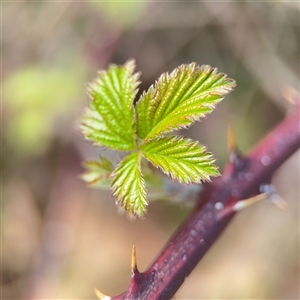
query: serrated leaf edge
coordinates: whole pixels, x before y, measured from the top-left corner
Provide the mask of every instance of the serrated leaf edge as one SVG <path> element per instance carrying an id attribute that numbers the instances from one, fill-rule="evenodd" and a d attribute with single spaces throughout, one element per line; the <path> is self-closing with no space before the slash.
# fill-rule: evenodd
<path id="1" fill-rule="evenodd" d="M 147 193 L 145 182 L 141 169 L 141 161 L 142 157 L 140 152 L 132 152 L 132 153 L 124 157 L 118 165 L 112 174 L 113 180 L 111 184 L 111 187 L 113 191 L 112 194 L 117 198 L 117 202 L 122 206 L 124 206 L 127 212 L 132 215 L 137 215 L 142 219 L 146 211 L 146 207 L 149 205 L 148 201 L 146 197 Z M 138 193 L 140 193 L 136 198 L 140 197 L 139 203 L 135 203 L 134 200 L 129 198 L 131 195 L 126 194 L 131 187 L 133 182 L 127 187 L 127 191 L 120 189 L 120 185 L 116 185 L 116 182 L 121 179 L 117 177 L 119 172 L 123 173 L 119 176 L 125 177 L 125 180 L 134 167 L 130 169 L 125 167 L 126 163 L 129 161 L 130 157 L 134 157 L 132 156 L 137 155 L 137 159 L 136 170 L 138 173 L 138 177 L 140 181 Z"/>
<path id="2" fill-rule="evenodd" d="M 169 126 L 162 130 L 155 132 L 158 125 L 162 122 L 164 118 L 161 118 L 159 122 L 153 127 L 149 131 L 146 136 L 140 135 L 138 127 L 137 133 L 143 140 L 152 140 L 166 133 L 190 127 L 194 122 L 198 121 L 213 110 L 218 103 L 229 93 L 233 90 L 236 85 L 235 81 L 227 76 L 225 73 L 218 73 L 218 69 L 214 68 L 209 65 L 202 65 L 198 66 L 195 62 L 190 64 L 183 64 L 176 68 L 170 73 L 169 72 L 163 73 L 155 83 L 150 86 L 148 90 L 143 92 L 138 101 L 136 106 L 137 124 L 138 122 L 139 116 L 143 119 L 148 117 L 146 116 L 140 116 L 138 106 L 146 102 L 147 97 L 151 98 L 148 103 L 147 112 L 151 106 L 151 102 L 156 98 L 161 83 L 173 80 L 175 80 L 179 73 L 185 70 L 188 71 L 182 75 L 185 76 L 190 75 L 192 76 L 196 69 L 199 73 L 202 72 L 208 75 L 202 80 L 201 86 L 195 87 L 193 83 L 186 92 L 188 94 L 194 93 L 203 86 L 202 85 L 210 74 L 213 74 L 211 78 L 220 77 L 220 79 L 213 83 L 211 86 L 216 84 L 219 80 L 224 80 L 224 86 L 221 97 L 220 93 L 213 92 L 209 92 L 209 89 L 203 92 L 203 98 L 207 95 L 214 96 L 214 95 L 219 97 L 219 99 L 213 103 L 206 103 L 202 104 L 202 108 L 207 108 L 207 111 L 202 114 L 198 114 L 197 116 L 191 116 L 187 115 L 185 118 L 191 122 L 188 124 L 178 124 L 174 126 Z M 169 114 L 174 111 L 179 110 L 180 106 L 184 106 L 184 97 L 181 97 L 176 107 L 173 102 L 173 108 Z M 161 97 L 164 97 L 170 87 L 169 85 L 165 92 Z M 191 102 L 192 97 L 188 102 Z M 175 88 L 179 90 L 179 87 Z M 156 101 L 160 103 L 162 101 Z"/>
<path id="3" fill-rule="evenodd" d="M 160 169 L 164 173 L 172 178 L 172 179 L 184 184 L 199 183 L 205 181 L 210 181 L 210 177 L 215 176 L 219 176 L 220 174 L 217 168 L 214 164 L 215 160 L 212 154 L 206 150 L 206 147 L 201 145 L 196 141 L 189 139 L 184 138 L 180 136 L 170 136 L 168 137 L 161 137 L 147 141 L 142 145 L 141 150 L 144 158 L 150 162 L 155 167 Z M 152 143 L 154 145 L 158 142 L 163 140 L 165 141 L 165 148 L 168 142 L 175 143 L 186 142 L 185 148 L 188 147 L 198 147 L 199 153 L 204 155 L 201 155 L 201 160 L 203 161 L 203 165 L 209 165 L 210 168 L 214 169 L 214 173 L 210 174 L 206 171 L 204 171 L 201 174 L 194 163 L 188 163 L 192 169 L 196 172 L 192 175 L 197 179 L 192 179 L 188 177 L 185 179 L 181 179 L 177 174 L 170 171 L 165 171 L 167 170 L 150 156 L 155 156 L 155 151 L 150 155 L 145 150 L 146 147 Z M 178 169 L 186 167 L 181 164 L 178 160 Z M 161 156 L 161 159 L 163 159 L 162 156 L 168 157 L 168 155 L 160 155 L 158 151 L 157 155 Z M 169 156 L 168 160 L 177 160 L 170 156 Z M 170 161 L 166 163 L 170 165 Z"/>

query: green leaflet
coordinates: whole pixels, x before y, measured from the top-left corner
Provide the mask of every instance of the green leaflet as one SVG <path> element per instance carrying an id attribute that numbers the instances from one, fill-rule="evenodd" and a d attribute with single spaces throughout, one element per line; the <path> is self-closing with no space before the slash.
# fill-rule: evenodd
<path id="1" fill-rule="evenodd" d="M 98 145 L 117 150 L 134 150 L 136 146 L 135 132 L 134 127 L 134 112 L 133 103 L 137 90 L 139 74 L 133 74 L 135 63 L 131 60 L 121 67 L 115 65 L 111 65 L 107 72 L 103 71 L 99 73 L 99 78 L 93 84 L 89 85 L 88 90 L 91 100 L 82 118 L 82 122 L 81 126 L 84 136 Z"/>
<path id="2" fill-rule="evenodd" d="M 144 157 L 152 163 L 155 167 L 159 167 L 163 172 L 180 182 L 188 184 L 192 182 L 199 183 L 202 181 L 208 181 L 210 177 L 219 175 L 217 168 L 213 163 L 214 161 L 211 154 L 205 151 L 205 148 L 200 146 L 197 142 L 179 137 L 171 136 L 173 137 L 164 137 L 148 141 L 143 144 L 141 148 Z"/>
<path id="3" fill-rule="evenodd" d="M 99 73 L 99 78 L 87 88 L 91 99 L 82 119 L 81 128 L 85 137 L 97 145 L 106 147 L 116 150 L 129 151 L 113 172 L 113 165 L 106 159 L 101 156 L 99 161 L 91 161 L 86 164 L 88 171 L 81 177 L 92 186 L 103 187 L 111 187 L 118 203 L 130 214 L 143 217 L 146 211 L 148 203 L 146 198 L 145 177 L 150 185 L 157 187 L 161 185 L 163 181 L 153 179 L 154 173 L 149 169 L 148 161 L 168 175 L 182 183 L 197 183 L 210 180 L 210 176 L 218 176 L 219 174 L 212 155 L 196 142 L 176 136 L 166 137 L 165 133 L 188 127 L 205 115 L 211 112 L 219 101 L 234 88 L 235 82 L 208 65 L 198 66 L 194 63 L 187 65 L 182 65 L 169 74 L 162 74 L 156 83 L 150 87 L 148 91 L 141 96 L 134 108 L 134 101 L 137 91 L 139 74 L 134 74 L 135 63 L 131 60 L 123 66 L 111 65 L 107 72 L 103 71 Z"/>
<path id="4" fill-rule="evenodd" d="M 90 186 L 97 187 L 106 188 L 110 187 L 111 183 L 111 173 L 113 172 L 114 168 L 110 161 L 108 160 L 104 157 L 100 156 L 100 160 L 93 160 L 85 162 L 85 166 L 87 170 L 84 174 L 81 175 L 81 179 L 88 183 Z"/>
<path id="5" fill-rule="evenodd" d="M 162 74 L 158 81 L 150 87 L 148 91 L 141 96 L 136 106 L 137 114 L 137 132 L 140 138 L 145 139 L 152 139 L 165 133 L 187 127 L 206 114 L 210 113 L 219 101 L 234 88 L 235 82 L 231 79 L 227 78 L 225 74 L 217 73 L 218 70 L 206 65 L 198 66 L 194 63 L 187 65 L 182 65 L 174 70 L 171 74 L 166 73 Z"/>
<path id="6" fill-rule="evenodd" d="M 145 214 L 148 203 L 146 197 L 146 192 L 144 179 L 143 179 L 140 167 L 140 154 L 137 152 L 133 152 L 124 158 L 118 166 L 112 175 L 114 179 L 112 183 L 113 193 L 117 197 L 117 201 L 124 207 L 128 213 L 141 217 Z"/>

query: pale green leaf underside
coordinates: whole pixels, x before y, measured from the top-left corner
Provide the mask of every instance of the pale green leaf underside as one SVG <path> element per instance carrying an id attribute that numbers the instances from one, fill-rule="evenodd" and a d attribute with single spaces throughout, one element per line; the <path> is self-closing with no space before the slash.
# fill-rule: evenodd
<path id="1" fill-rule="evenodd" d="M 129 214 L 137 215 L 142 218 L 145 213 L 148 203 L 146 199 L 146 194 L 145 183 L 141 173 L 140 166 L 140 158 L 138 152 L 134 152 L 124 158 L 114 172 L 112 176 L 114 177 L 112 184 L 113 194 L 117 197 L 117 201 L 123 206 Z"/>
<path id="2" fill-rule="evenodd" d="M 183 65 L 177 68 L 170 74 L 166 73 L 162 74 L 158 81 L 150 87 L 148 91 L 142 95 L 136 105 L 137 115 L 137 132 L 140 138 L 145 139 L 152 139 L 167 132 L 190 126 L 192 123 L 198 120 L 206 114 L 211 112 L 217 103 L 234 88 L 235 82 L 231 79 L 227 78 L 225 74 L 217 73 L 217 70 L 207 65 L 198 66 L 194 63 L 187 65 Z"/>
<path id="3" fill-rule="evenodd" d="M 159 168 L 164 172 L 180 182 L 188 184 L 192 182 L 199 183 L 202 181 L 208 181 L 211 176 L 216 176 L 219 174 L 211 154 L 206 152 L 205 148 L 200 146 L 197 142 L 179 137 L 171 136 L 173 137 L 164 137 L 148 141 L 143 144 L 141 148 L 144 157 L 151 162 L 154 166 Z"/>
<path id="4" fill-rule="evenodd" d="M 135 65 L 134 61 L 129 61 L 123 66 L 111 65 L 107 72 L 105 71 L 100 72 L 98 78 L 94 83 L 90 85 L 88 90 L 91 100 L 88 108 L 83 116 L 81 125 L 84 136 L 99 145 L 118 150 L 124 150 L 126 151 L 135 149 L 136 144 L 135 140 L 134 115 L 133 101 L 137 92 L 138 80 L 139 74 L 133 74 Z"/>
<path id="5" fill-rule="evenodd" d="M 110 161 L 105 158 L 106 157 L 102 157 L 101 156 L 99 160 L 93 160 L 85 162 L 85 166 L 87 170 L 84 174 L 81 175 L 82 180 L 83 180 L 89 184 L 89 185 L 94 187 L 109 188 L 112 180 L 111 179 L 111 175 L 113 171 L 113 166 Z"/>

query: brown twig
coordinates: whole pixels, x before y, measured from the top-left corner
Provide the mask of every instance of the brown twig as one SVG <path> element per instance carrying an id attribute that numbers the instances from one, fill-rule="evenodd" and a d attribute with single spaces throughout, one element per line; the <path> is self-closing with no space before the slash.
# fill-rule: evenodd
<path id="1" fill-rule="evenodd" d="M 137 268 L 134 249 L 133 256 L 131 279 L 127 291 L 118 296 L 111 298 L 98 293 L 99 297 L 103 299 L 170 299 L 176 292 L 210 247 L 229 223 L 236 213 L 235 204 L 241 200 L 260 194 L 262 185 L 270 183 L 272 175 L 278 168 L 283 163 L 300 147 L 299 114 L 299 106 L 297 111 L 288 117 L 278 126 L 246 157 L 242 157 L 237 149 L 233 150 L 222 177 L 215 180 L 208 185 L 201 194 L 201 202 L 187 219 L 179 228 L 166 244 L 164 248 L 146 272 L 140 273 Z"/>

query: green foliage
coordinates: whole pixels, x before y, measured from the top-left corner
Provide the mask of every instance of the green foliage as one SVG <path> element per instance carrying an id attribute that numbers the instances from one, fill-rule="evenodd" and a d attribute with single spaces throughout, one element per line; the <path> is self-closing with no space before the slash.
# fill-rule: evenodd
<path id="1" fill-rule="evenodd" d="M 222 98 L 225 95 L 232 90 L 233 80 L 226 78 L 226 74 L 217 73 L 217 69 L 214 69 L 206 65 L 202 66 L 198 66 L 194 63 L 187 65 L 183 65 L 176 69 L 170 74 L 166 73 L 161 75 L 156 84 L 151 86 L 147 92 L 145 92 L 137 104 L 137 131 L 140 138 L 145 139 L 151 139 L 164 133 L 180 129 L 180 128 L 187 127 L 205 115 L 211 112 L 215 106 Z"/>
<path id="2" fill-rule="evenodd" d="M 188 139 L 184 139 L 181 137 L 173 137 L 164 137 L 152 140 L 144 143 L 141 148 L 144 157 L 152 163 L 155 167 L 159 167 L 163 172 L 180 182 L 187 184 L 192 182 L 199 183 L 202 181 L 208 181 L 211 176 L 216 176 L 219 174 L 216 167 L 213 163 L 212 155 L 205 151 L 205 148 L 198 145 L 198 143 Z"/>
<path id="3" fill-rule="evenodd" d="M 100 156 L 100 160 L 93 160 L 86 162 L 85 161 L 85 166 L 88 171 L 81 176 L 81 178 L 92 186 L 97 187 L 109 187 L 111 184 L 111 175 L 114 169 L 113 165 L 112 164 L 109 160 L 104 157 Z"/>
<path id="4" fill-rule="evenodd" d="M 145 183 L 141 171 L 140 162 L 141 158 L 140 153 L 134 152 L 124 158 L 116 169 L 113 174 L 114 179 L 112 183 L 113 193 L 117 198 L 122 206 L 124 206 L 127 212 L 131 214 L 136 214 L 142 218 L 146 210 L 147 203 L 146 196 Z"/>
<path id="5" fill-rule="evenodd" d="M 83 175 L 83 179 L 92 185 L 105 186 L 110 183 L 119 204 L 125 207 L 128 213 L 141 217 L 145 214 L 148 203 L 146 198 L 145 177 L 143 173 L 149 175 L 150 171 L 144 170 L 146 161 L 181 183 L 199 183 L 219 174 L 212 155 L 196 142 L 176 136 L 165 136 L 165 134 L 179 129 L 188 127 L 205 115 L 211 112 L 219 101 L 234 88 L 235 82 L 208 65 L 198 66 L 194 63 L 178 67 L 171 73 L 162 74 L 158 81 L 143 94 L 134 107 L 134 101 L 137 91 L 139 73 L 133 73 L 135 64 L 131 59 L 123 66 L 111 65 L 107 72 L 100 72 L 97 80 L 89 86 L 89 93 L 91 100 L 82 120 L 81 128 L 85 137 L 97 145 L 116 150 L 131 151 L 131 153 L 125 156 L 114 171 L 110 162 L 105 158 L 87 163 L 88 172 Z"/>
<path id="6" fill-rule="evenodd" d="M 89 85 L 88 90 L 91 100 L 82 121 L 82 131 L 86 138 L 92 140 L 98 145 L 117 150 L 135 150 L 136 145 L 134 126 L 134 113 L 133 102 L 137 92 L 138 80 L 139 74 L 132 74 L 135 66 L 133 61 L 128 61 L 122 68 L 112 64 L 107 72 L 99 72 L 99 77 L 94 83 Z"/>

